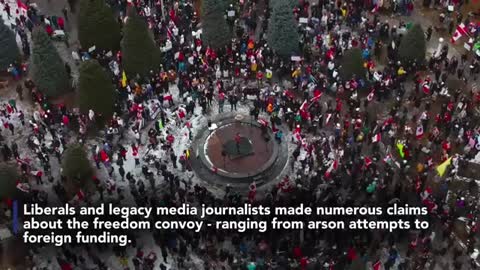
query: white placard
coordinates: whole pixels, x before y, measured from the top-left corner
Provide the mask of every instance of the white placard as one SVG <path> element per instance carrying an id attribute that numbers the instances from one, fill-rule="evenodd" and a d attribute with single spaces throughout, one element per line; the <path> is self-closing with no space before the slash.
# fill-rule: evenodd
<path id="1" fill-rule="evenodd" d="M 234 17 L 235 15 L 235 11 L 231 10 L 233 11 L 228 11 L 227 16 L 230 17 Z"/>
<path id="2" fill-rule="evenodd" d="M 196 31 L 192 31 L 192 36 L 195 36 L 196 38 L 200 38 L 200 36 L 203 32 L 202 29 L 200 29 Z"/>
<path id="3" fill-rule="evenodd" d="M 469 51 L 471 50 L 471 45 L 466 42 L 464 44 L 464 48 Z"/>
<path id="4" fill-rule="evenodd" d="M 295 62 L 301 61 L 301 57 L 299 56 L 291 56 L 291 61 L 297 61 Z"/>
<path id="5" fill-rule="evenodd" d="M 453 12 L 454 10 L 454 6 L 453 5 L 449 5 L 448 7 L 448 11 Z"/>
<path id="6" fill-rule="evenodd" d="M 107 57 L 112 57 L 113 55 L 112 51 L 108 51 L 106 54 Z"/>
<path id="7" fill-rule="evenodd" d="M 304 17 L 300 18 L 299 19 L 299 23 L 302 23 L 307 24 L 308 22 L 308 18 L 302 18 Z"/>
<path id="8" fill-rule="evenodd" d="M 96 47 L 97 46 L 93 46 L 89 48 L 88 51 L 90 53 L 94 51 L 95 51 Z"/>
<path id="9" fill-rule="evenodd" d="M 80 57 L 76 51 L 72 51 L 72 58 L 77 61 L 81 60 L 80 59 Z"/>

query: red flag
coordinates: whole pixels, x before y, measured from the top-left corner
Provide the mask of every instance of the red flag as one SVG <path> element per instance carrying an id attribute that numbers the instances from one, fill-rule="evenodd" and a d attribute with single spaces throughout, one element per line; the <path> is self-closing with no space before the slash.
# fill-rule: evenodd
<path id="1" fill-rule="evenodd" d="M 380 270 L 381 268 L 381 263 L 382 262 L 378 261 L 371 266 L 373 266 L 373 270 Z"/>
<path id="2" fill-rule="evenodd" d="M 265 120 L 261 118 L 260 117 L 257 121 L 258 123 L 264 126 L 268 126 L 268 122 Z"/>
<path id="3" fill-rule="evenodd" d="M 28 8 L 21 0 L 17 0 L 17 5 L 19 9 L 26 11 L 28 10 Z"/>
<path id="4" fill-rule="evenodd" d="M 307 108 L 307 100 L 305 100 L 300 107 L 299 111 L 300 110 L 301 111 L 305 111 Z"/>
<path id="5" fill-rule="evenodd" d="M 103 150 L 101 150 L 100 153 L 100 155 L 102 162 L 107 162 L 109 161 L 109 157 L 105 151 Z"/>
<path id="6" fill-rule="evenodd" d="M 371 158 L 367 157 L 364 158 L 365 163 L 365 167 L 368 168 L 372 163 L 372 162 Z"/>
<path id="7" fill-rule="evenodd" d="M 310 99 L 311 104 L 312 103 L 317 101 L 321 98 L 322 94 L 322 92 L 317 92 L 319 93 L 315 93 L 313 98 Z"/>
<path id="8" fill-rule="evenodd" d="M 337 169 L 338 165 L 338 161 L 336 160 L 334 160 L 331 164 L 330 166 L 325 173 L 325 178 L 329 178 L 332 172 Z"/>
<path id="9" fill-rule="evenodd" d="M 83 191 L 81 189 L 77 192 L 76 196 L 78 200 L 83 200 L 85 196 Z"/>
<path id="10" fill-rule="evenodd" d="M 430 94 L 430 81 L 426 80 L 423 84 L 423 92 L 428 95 Z"/>
<path id="11" fill-rule="evenodd" d="M 392 117 L 388 118 L 388 119 L 384 121 L 382 128 L 383 129 L 384 129 L 388 126 L 392 124 L 394 121 L 393 117 Z"/>
<path id="12" fill-rule="evenodd" d="M 468 34 L 466 26 L 462 23 L 459 25 L 458 25 L 451 39 L 451 42 L 454 43 L 463 36 L 468 36 Z"/>
<path id="13" fill-rule="evenodd" d="M 372 141 L 373 143 L 378 142 L 381 140 L 381 133 L 380 133 L 376 134 L 376 135 L 372 137 Z"/>

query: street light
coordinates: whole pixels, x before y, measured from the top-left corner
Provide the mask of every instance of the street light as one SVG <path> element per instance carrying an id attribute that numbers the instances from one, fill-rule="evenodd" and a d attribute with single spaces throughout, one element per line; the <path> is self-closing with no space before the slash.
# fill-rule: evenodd
<path id="1" fill-rule="evenodd" d="M 441 36 L 439 39 L 439 42 L 435 55 L 434 54 L 435 58 L 438 58 L 439 57 L 441 53 L 442 47 L 444 40 Z"/>

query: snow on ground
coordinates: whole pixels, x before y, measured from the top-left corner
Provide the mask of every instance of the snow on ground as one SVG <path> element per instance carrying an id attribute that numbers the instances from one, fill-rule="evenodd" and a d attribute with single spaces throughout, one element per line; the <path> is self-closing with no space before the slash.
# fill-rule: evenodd
<path id="1" fill-rule="evenodd" d="M 20 19 L 20 17 L 22 14 L 26 17 L 27 13 L 26 9 L 19 7 L 17 0 L 4 0 L 5 4 L 0 3 L 0 15 L 6 25 L 11 26 L 11 25 L 15 25 L 15 19 L 18 18 Z M 10 18 L 5 10 L 6 3 L 7 4 L 8 4 L 10 8 Z"/>
<path id="2" fill-rule="evenodd" d="M 182 172 L 180 164 L 174 170 L 169 156 L 162 149 L 148 150 L 147 133 L 154 123 L 148 123 L 142 131 L 142 144 L 139 149 L 139 154 L 142 166 L 144 163 L 143 158 L 148 152 L 166 162 L 168 169 L 176 174 L 181 175 L 183 180 L 190 180 L 193 185 L 198 184 L 205 186 L 216 195 L 222 196 L 224 191 L 218 188 L 207 185 L 205 181 L 199 178 L 192 172 Z M 29 105 L 23 106 L 21 102 L 17 107 L 25 112 L 26 126 L 22 127 L 17 114 L 7 120 L 15 125 L 15 135 L 11 137 L 10 132 L 4 128 L 2 132 L 9 141 L 9 146 L 14 139 L 19 147 L 19 152 L 22 157 L 28 156 L 32 159 L 31 163 L 33 167 L 41 169 L 40 162 L 26 145 L 26 135 L 31 134 L 31 129 L 27 124 L 32 114 Z M 175 106 L 165 108 L 167 114 L 171 121 L 165 124 L 164 132 L 168 130 L 175 138 L 172 148 L 178 158 L 191 144 L 188 134 L 188 129 L 185 122 L 179 124 L 175 109 L 180 103 L 178 99 L 174 98 Z M 114 169 L 113 178 L 108 178 L 108 170 L 102 163 L 97 171 L 100 180 L 105 184 L 109 181 L 113 181 L 117 187 L 123 190 L 124 199 L 120 204 L 128 206 L 136 205 L 130 191 L 128 180 L 121 181 L 116 163 L 116 153 L 111 163 Z M 191 125 L 192 139 L 206 126 L 208 119 L 218 116 L 218 102 L 214 101 L 207 115 L 202 115 L 201 106 L 196 106 L 193 115 L 187 120 Z M 158 258 L 153 269 L 159 269 L 160 264 L 163 260 L 160 248 L 155 242 L 150 232 L 138 232 L 137 241 L 137 247 L 142 247 L 146 256 L 151 252 L 156 253 Z M 137 180 L 144 178 L 140 166 L 135 166 L 135 161 L 132 155 L 131 143 L 136 141 L 128 131 L 125 138 L 121 143 L 127 150 L 127 159 L 124 163 L 125 172 L 131 172 Z M 49 204 L 59 204 L 59 200 L 53 189 L 54 183 L 50 183 L 44 176 L 43 185 L 39 185 L 32 179 L 29 184 L 35 189 L 43 190 L 48 193 Z M 52 266 L 57 264 L 46 261 L 45 258 L 51 258 L 54 262 L 56 255 L 56 247 L 44 247 L 39 250 L 39 254 L 34 256 L 37 261 L 41 261 L 45 266 L 50 264 L 52 269 L 59 269 Z M 121 260 L 110 251 L 97 250 L 96 254 L 107 262 L 110 269 L 122 269 Z M 60 171 L 61 165 L 55 157 L 51 156 L 50 161 L 52 174 L 57 181 L 60 177 Z M 237 105 L 237 113 L 248 116 L 250 112 L 250 101 L 246 102 L 240 101 Z M 102 143 L 101 138 L 91 138 L 86 142 L 85 147 L 90 159 L 90 147 L 96 144 L 101 147 Z M 194 269 L 203 269 L 203 261 L 190 251 L 189 257 L 194 265 Z M 133 264 L 131 260 L 136 254 L 136 249 L 129 247 L 127 253 L 129 267 L 133 270 Z M 105 191 L 103 201 L 112 201 L 118 198 L 117 191 L 110 195 Z M 167 269 L 177 269 L 173 257 L 169 255 Z M 156 175 L 156 187 L 164 187 L 163 178 Z M 173 96 L 178 98 L 178 90 L 175 85 L 170 87 Z M 82 256 L 87 259 L 86 267 L 93 266 L 93 262 L 89 261 L 87 253 Z M 292 134 L 286 134 L 284 143 L 290 143 Z M 226 113 L 230 111 L 230 105 L 227 101 L 223 108 Z M 46 141 L 47 145 L 52 139 L 51 134 L 46 134 Z M 290 167 L 287 163 L 281 177 L 285 175 Z M 226 243 L 225 249 L 232 249 L 231 244 Z M 268 119 L 268 115 L 262 113 L 260 117 Z M 144 181 L 145 187 L 149 190 L 149 183 Z M 76 141 L 75 135 L 68 140 Z M 95 194 L 94 200 L 99 199 L 99 195 Z M 92 159 L 92 166 L 96 166 Z M 294 148 L 289 147 L 289 152 Z M 94 250 L 98 248 L 91 246 Z M 6 121 L 7 119 L 0 119 Z"/>

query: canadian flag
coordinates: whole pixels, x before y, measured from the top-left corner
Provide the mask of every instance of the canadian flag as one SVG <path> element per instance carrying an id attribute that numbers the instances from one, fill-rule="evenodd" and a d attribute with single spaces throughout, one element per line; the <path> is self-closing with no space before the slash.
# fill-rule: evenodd
<path id="1" fill-rule="evenodd" d="M 322 92 L 316 92 L 314 95 L 314 97 L 310 99 L 310 103 L 316 102 L 317 101 L 321 98 L 322 94 Z"/>
<path id="2" fill-rule="evenodd" d="M 332 114 L 330 113 L 328 113 L 326 119 L 325 124 L 328 124 L 329 123 L 332 116 Z"/>
<path id="3" fill-rule="evenodd" d="M 325 178 L 330 178 L 331 173 L 335 170 L 337 169 L 338 165 L 338 161 L 336 160 L 334 160 L 331 164 L 330 166 L 325 173 Z"/>
<path id="4" fill-rule="evenodd" d="M 367 99 L 370 103 L 373 99 L 374 97 L 374 94 L 375 90 L 373 90 L 368 94 Z"/>
<path id="5" fill-rule="evenodd" d="M 426 95 L 429 95 L 430 93 L 430 82 L 429 80 L 425 80 L 425 82 L 424 82 L 422 87 L 423 91 Z"/>
<path id="6" fill-rule="evenodd" d="M 28 6 L 24 4 L 21 0 L 17 0 L 17 5 L 22 11 L 26 11 L 28 10 Z"/>
<path id="7" fill-rule="evenodd" d="M 391 117 L 386 120 L 384 122 L 382 126 L 382 130 L 385 129 L 385 128 L 393 123 L 394 123 L 394 121 L 393 117 Z"/>
<path id="8" fill-rule="evenodd" d="M 265 120 L 261 118 L 260 117 L 257 121 L 258 123 L 264 126 L 268 126 L 268 122 Z"/>
<path id="9" fill-rule="evenodd" d="M 365 163 L 365 167 L 368 168 L 372 163 L 372 162 L 371 158 L 367 157 L 364 158 Z"/>
<path id="10" fill-rule="evenodd" d="M 305 100 L 300 107 L 299 111 L 300 110 L 301 111 L 305 111 L 307 108 L 307 104 L 308 106 L 307 101 L 308 100 Z"/>
<path id="11" fill-rule="evenodd" d="M 416 131 L 416 137 L 417 139 L 421 139 L 422 138 L 424 133 L 423 127 L 421 124 L 417 126 Z"/>
<path id="12" fill-rule="evenodd" d="M 17 183 L 16 188 L 23 192 L 28 193 L 30 190 L 30 186 L 26 183 Z"/>
<path id="13" fill-rule="evenodd" d="M 33 170 L 29 173 L 31 173 L 31 175 L 39 177 L 42 177 L 43 176 L 43 172 L 39 170 L 37 171 Z"/>
<path id="14" fill-rule="evenodd" d="M 381 133 L 379 133 L 377 134 L 372 137 L 372 141 L 373 143 L 378 142 L 381 140 Z"/>
<path id="15" fill-rule="evenodd" d="M 451 39 L 451 42 L 454 43 L 463 36 L 468 36 L 468 34 L 466 26 L 462 23 L 459 25 L 458 25 Z"/>

